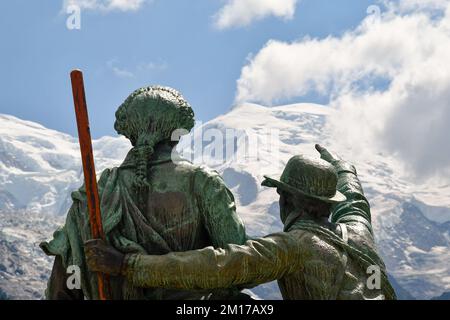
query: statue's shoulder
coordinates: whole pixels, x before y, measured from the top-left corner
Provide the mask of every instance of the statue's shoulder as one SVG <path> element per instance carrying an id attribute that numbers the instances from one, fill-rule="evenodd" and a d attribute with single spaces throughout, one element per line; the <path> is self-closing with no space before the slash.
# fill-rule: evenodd
<path id="1" fill-rule="evenodd" d="M 295 229 L 289 232 L 298 242 L 299 248 L 304 251 L 305 255 L 312 260 L 320 260 L 325 263 L 331 266 L 334 265 L 341 265 L 343 258 L 343 250 L 338 246 L 334 243 L 325 237 L 323 237 L 318 233 L 312 231 L 299 229 Z"/>
<path id="2" fill-rule="evenodd" d="M 201 184 L 206 184 L 210 185 L 210 184 L 214 185 L 214 188 L 223 188 L 221 187 L 226 185 L 222 177 L 219 172 L 206 166 L 202 165 L 195 167 L 194 174 L 196 183 Z"/>
<path id="3" fill-rule="evenodd" d="M 355 246 L 359 248 L 363 248 L 365 251 L 368 250 L 375 252 L 377 252 L 375 241 L 373 236 L 369 229 L 364 225 L 360 223 L 347 223 L 348 237 L 351 242 L 353 246 Z"/>
<path id="4" fill-rule="evenodd" d="M 117 177 L 119 173 L 119 168 L 117 167 L 112 167 L 114 168 L 109 168 L 105 169 L 101 172 L 100 176 L 98 179 L 98 184 L 99 192 L 106 184 L 110 183 L 111 179 L 117 179 Z M 73 201 L 78 201 L 85 202 L 86 200 L 86 190 L 84 182 L 79 188 L 71 193 L 71 197 Z"/>
<path id="5" fill-rule="evenodd" d="M 203 165 L 199 165 L 195 166 L 195 172 L 199 174 L 200 175 L 202 175 L 210 177 L 220 177 L 220 176 L 219 172 L 207 166 Z"/>
<path id="6" fill-rule="evenodd" d="M 119 171 L 119 169 L 118 167 L 114 167 L 112 168 L 107 168 L 102 171 L 99 178 L 98 183 L 100 184 L 109 179 L 110 179 L 110 177 L 117 175 Z"/>
<path id="7" fill-rule="evenodd" d="M 219 172 L 207 166 L 195 164 L 187 160 L 177 161 L 169 163 L 165 166 L 173 167 L 174 170 L 184 172 L 193 175 L 195 179 L 200 179 L 198 180 L 207 179 L 221 179 Z"/>

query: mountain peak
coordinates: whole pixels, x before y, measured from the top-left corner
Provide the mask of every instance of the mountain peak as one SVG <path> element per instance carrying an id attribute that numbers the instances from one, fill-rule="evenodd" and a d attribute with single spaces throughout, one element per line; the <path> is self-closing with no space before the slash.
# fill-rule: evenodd
<path id="1" fill-rule="evenodd" d="M 327 106 L 318 104 L 310 103 L 297 103 L 285 105 L 273 106 L 264 106 L 259 104 L 253 103 L 243 103 L 235 105 L 232 109 L 230 113 L 233 113 L 235 111 L 244 111 L 251 112 L 249 111 L 264 112 L 270 112 L 276 110 L 281 110 L 285 111 L 306 113 L 321 114 L 329 114 L 334 111 Z"/>

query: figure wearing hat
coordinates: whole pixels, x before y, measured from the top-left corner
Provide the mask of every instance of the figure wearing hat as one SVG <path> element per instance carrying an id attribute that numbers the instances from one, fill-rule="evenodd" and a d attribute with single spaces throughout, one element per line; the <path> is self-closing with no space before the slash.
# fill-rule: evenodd
<path id="1" fill-rule="evenodd" d="M 332 155 L 324 148 L 317 144 L 316 149 L 320 152 L 322 160 L 314 160 L 299 156 L 293 157 L 288 163 L 280 179 L 266 178 L 262 185 L 276 188 L 280 196 L 280 213 L 285 232 L 247 241 L 244 245 L 229 245 L 221 249 L 209 247 L 200 250 L 156 256 L 134 254 L 122 255 L 97 239 L 86 243 L 86 253 L 89 267 L 93 270 L 122 275 L 135 285 L 147 287 L 164 286 L 170 288 L 202 288 L 251 287 L 277 279 L 283 299 L 395 299 L 395 293 L 387 278 L 386 269 L 377 252 L 374 242 L 369 204 L 365 197 L 354 167 Z M 107 256 L 115 256 L 118 263 L 113 265 L 104 262 Z M 378 279 L 373 279 L 373 270 L 377 270 Z"/>
<path id="2" fill-rule="evenodd" d="M 183 160 L 173 151 L 178 141 L 172 141 L 173 131 L 181 129 L 188 133 L 194 125 L 194 113 L 187 101 L 174 89 L 158 86 L 152 86 L 139 89 L 132 93 L 118 109 L 116 113 L 115 129 L 130 140 L 133 147 L 119 167 L 103 171 L 98 184 L 103 225 L 108 244 L 122 254 L 161 254 L 198 249 L 208 246 L 223 247 L 230 243 L 243 244 L 246 240 L 244 225 L 236 213 L 233 195 L 217 173 Z M 48 254 L 56 257 L 46 293 L 47 299 L 98 299 L 97 275 L 87 269 L 83 242 L 91 238 L 85 188 L 72 193 L 73 204 L 68 213 L 66 222 L 63 228 L 55 232 L 53 240 L 41 244 L 41 248 Z M 156 286 L 145 288 L 120 275 L 111 277 L 112 299 L 197 299 L 218 298 L 225 299 L 240 293 L 235 289 L 219 290 L 167 289 Z M 81 268 L 81 286 L 79 290 L 67 287 L 67 269 L 70 265 Z"/>

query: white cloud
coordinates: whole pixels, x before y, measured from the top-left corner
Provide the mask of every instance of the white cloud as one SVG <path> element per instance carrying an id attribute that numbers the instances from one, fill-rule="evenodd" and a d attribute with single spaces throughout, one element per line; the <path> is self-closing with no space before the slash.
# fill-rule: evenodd
<path id="1" fill-rule="evenodd" d="M 394 2 L 388 5 L 391 9 L 395 11 L 404 13 L 408 11 L 419 10 L 417 9 L 429 11 L 436 10 L 441 10 L 446 8 L 448 4 L 448 0 L 402 0 L 404 1 Z"/>
<path id="2" fill-rule="evenodd" d="M 144 3 L 149 1 L 147 0 L 63 0 L 63 9 L 65 10 L 70 6 L 74 5 L 79 7 L 80 9 L 96 11 L 103 11 L 103 12 L 116 10 L 121 11 L 135 11 L 141 8 Z"/>
<path id="3" fill-rule="evenodd" d="M 113 66 L 111 69 L 116 76 L 123 78 L 131 78 L 135 76 L 131 71 L 128 71 L 128 70 Z"/>
<path id="4" fill-rule="evenodd" d="M 368 149 L 391 153 L 398 156 L 412 172 L 421 177 L 429 177 L 437 174 L 450 176 L 450 149 L 448 140 L 450 127 L 450 72 L 448 67 L 450 54 L 450 0 L 401 0 L 387 2 L 387 10 L 379 16 L 369 16 L 355 30 L 351 30 L 340 37 L 330 37 L 323 39 L 304 39 L 290 43 L 271 40 L 249 62 L 242 70 L 237 89 L 237 102 L 250 101 L 271 104 L 284 99 L 291 99 L 311 93 L 318 93 L 330 97 L 330 105 L 338 110 L 329 127 L 342 144 L 353 145 L 357 149 Z"/>
<path id="5" fill-rule="evenodd" d="M 111 59 L 106 63 L 108 68 L 112 71 L 115 76 L 122 78 L 131 78 L 135 77 L 135 74 L 132 72 L 124 68 L 118 66 L 116 65 L 120 62 L 119 61 L 118 59 Z"/>
<path id="6" fill-rule="evenodd" d="M 126 68 L 122 66 L 118 58 L 113 58 L 106 62 L 107 68 L 116 76 L 122 78 L 131 78 L 143 76 L 148 76 L 150 72 L 150 74 L 161 73 L 167 70 L 169 66 L 167 62 L 161 60 L 157 62 L 143 62 L 139 63 L 133 67 Z"/>
<path id="7" fill-rule="evenodd" d="M 169 67 L 168 66 L 167 62 L 163 61 L 158 61 L 160 62 L 150 62 L 142 63 L 137 66 L 137 68 L 139 71 L 146 72 L 150 71 L 152 72 L 159 71 L 163 71 L 167 69 Z"/>
<path id="8" fill-rule="evenodd" d="M 291 19 L 295 12 L 297 0 L 227 0 L 227 2 L 214 17 L 216 27 L 220 29 L 250 25 L 253 21 L 262 19 L 269 16 L 273 16 L 285 19 Z"/>

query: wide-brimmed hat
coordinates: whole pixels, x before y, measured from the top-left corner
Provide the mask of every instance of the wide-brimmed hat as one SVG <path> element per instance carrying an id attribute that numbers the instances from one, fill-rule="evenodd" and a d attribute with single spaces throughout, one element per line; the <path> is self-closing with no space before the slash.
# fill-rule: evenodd
<path id="1" fill-rule="evenodd" d="M 294 156 L 287 164 L 279 180 L 266 176 L 264 181 L 262 182 L 262 186 L 278 188 L 296 195 L 296 194 L 334 204 L 342 202 L 346 200 L 345 196 L 337 190 L 337 175 L 333 166 L 327 162 L 317 159 L 312 159 L 301 156 Z"/>

